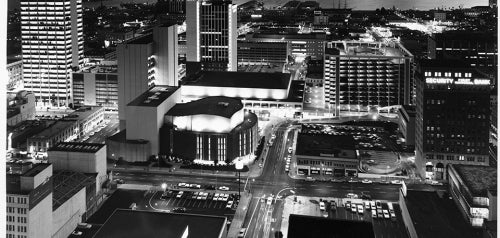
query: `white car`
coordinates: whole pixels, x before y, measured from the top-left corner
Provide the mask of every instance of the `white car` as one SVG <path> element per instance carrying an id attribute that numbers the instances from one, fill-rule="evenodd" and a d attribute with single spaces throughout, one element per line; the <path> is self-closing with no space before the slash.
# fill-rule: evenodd
<path id="1" fill-rule="evenodd" d="M 393 184 L 402 184 L 402 181 L 398 180 L 394 180 L 390 182 Z"/>
<path id="2" fill-rule="evenodd" d="M 376 205 L 374 201 L 370 201 L 370 205 L 372 210 L 376 210 Z"/>
<path id="3" fill-rule="evenodd" d="M 228 191 L 229 189 L 229 187 L 223 186 L 222 186 L 217 189 L 224 191 Z"/>
<path id="4" fill-rule="evenodd" d="M 364 210 L 363 205 L 357 205 L 357 210 L 359 214 L 363 214 Z"/>
<path id="5" fill-rule="evenodd" d="M 383 210 L 383 212 L 384 218 L 389 219 L 390 217 L 388 210 Z"/>
<path id="6" fill-rule="evenodd" d="M 176 196 L 176 198 L 181 198 L 183 194 L 183 191 L 179 191 L 179 192 Z"/>
<path id="7" fill-rule="evenodd" d="M 228 201 L 229 197 L 229 194 L 224 194 L 224 196 L 222 200 L 223 201 Z"/>
<path id="8" fill-rule="evenodd" d="M 369 184 L 374 183 L 372 181 L 367 179 L 364 179 L 363 178 L 362 183 Z"/>
<path id="9" fill-rule="evenodd" d="M 185 183 L 178 183 L 178 185 L 176 186 L 181 187 L 186 187 L 187 184 Z"/>
<path id="10" fill-rule="evenodd" d="M 353 212 L 357 212 L 357 205 L 353 203 L 351 203 L 351 211 Z"/>
<path id="11" fill-rule="evenodd" d="M 371 210 L 372 218 L 377 218 L 377 214 L 376 210 Z"/>
<path id="12" fill-rule="evenodd" d="M 232 201 L 228 201 L 226 207 L 227 209 L 231 209 L 233 206 L 234 202 Z"/>
<path id="13" fill-rule="evenodd" d="M 353 193 L 349 193 L 346 195 L 347 197 L 348 198 L 354 199 L 358 198 L 358 195 Z"/>
<path id="14" fill-rule="evenodd" d="M 369 201 L 365 201 L 364 204 L 365 209 L 370 209 L 370 202 Z"/>
<path id="15" fill-rule="evenodd" d="M 392 210 L 390 211 L 389 211 L 391 218 L 396 218 L 396 215 L 394 211 Z"/>
<path id="16" fill-rule="evenodd" d="M 288 153 L 292 153 L 293 149 L 294 148 L 290 147 L 288 149 Z"/>
<path id="17" fill-rule="evenodd" d="M 73 235 L 80 236 L 83 234 L 81 231 L 73 231 L 71 234 Z"/>
<path id="18" fill-rule="evenodd" d="M 271 196 L 267 198 L 267 205 L 271 205 L 272 203 L 273 198 Z"/>
<path id="19" fill-rule="evenodd" d="M 219 199 L 219 195 L 221 194 L 217 193 L 216 193 L 213 198 L 214 201 L 218 201 Z"/>
<path id="20" fill-rule="evenodd" d="M 238 234 L 238 238 L 243 238 L 246 232 L 246 228 L 241 228 Z"/>
<path id="21" fill-rule="evenodd" d="M 92 225 L 87 223 L 79 223 L 78 226 L 80 228 L 88 229 L 92 227 Z"/>
<path id="22" fill-rule="evenodd" d="M 319 203 L 320 211 L 325 211 L 326 210 L 325 205 L 325 203 L 323 202 L 321 202 Z"/>

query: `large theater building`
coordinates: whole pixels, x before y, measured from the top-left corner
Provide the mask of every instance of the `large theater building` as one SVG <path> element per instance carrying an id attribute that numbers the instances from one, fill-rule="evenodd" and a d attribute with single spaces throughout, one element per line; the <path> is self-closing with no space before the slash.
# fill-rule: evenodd
<path id="1" fill-rule="evenodd" d="M 257 116 L 251 112 L 245 112 L 241 100 L 233 98 L 220 96 L 204 98 L 186 103 L 178 103 L 167 112 L 165 116 L 165 123 L 160 132 L 160 154 L 171 155 L 181 158 L 192 159 L 199 163 L 208 164 L 220 164 L 229 163 L 236 159 L 252 156 L 257 146 L 258 140 L 258 127 Z"/>

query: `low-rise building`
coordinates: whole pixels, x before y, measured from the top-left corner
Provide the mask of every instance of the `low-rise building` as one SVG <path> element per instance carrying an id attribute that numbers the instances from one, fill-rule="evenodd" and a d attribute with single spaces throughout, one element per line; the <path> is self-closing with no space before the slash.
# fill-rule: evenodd
<path id="1" fill-rule="evenodd" d="M 54 170 L 66 170 L 84 173 L 97 173 L 95 184 L 97 185 L 95 189 L 97 195 L 100 193 L 102 185 L 107 180 L 106 165 L 107 167 L 106 158 L 106 145 L 102 144 L 89 143 L 67 142 L 61 142 L 48 149 L 48 160 L 53 166 Z"/>
<path id="2" fill-rule="evenodd" d="M 485 221 L 497 221 L 496 212 L 497 206 L 496 202 L 497 198 L 497 168 L 481 166 L 450 164 L 448 167 L 448 177 L 450 193 L 467 223 L 474 227 L 482 227 Z"/>
<path id="3" fill-rule="evenodd" d="M 35 117 L 35 98 L 34 94 L 26 91 L 21 91 L 15 94 L 17 95 L 8 102 L 7 115 L 7 126 L 14 126 L 19 123 L 26 120 L 33 120 Z"/>
<path id="4" fill-rule="evenodd" d="M 7 66 L 8 78 L 7 88 L 8 90 L 12 90 L 17 88 L 21 88 L 23 84 L 23 78 L 22 80 L 23 70 L 23 65 L 22 60 L 14 60 L 16 61 L 8 62 Z"/>
<path id="5" fill-rule="evenodd" d="M 108 110 L 118 111 L 118 85 L 117 66 L 116 61 L 102 61 L 100 64 L 87 66 L 76 72 L 72 73 L 73 85 L 73 102 L 74 106 L 92 105 L 93 106 L 101 106 Z"/>
<path id="6" fill-rule="evenodd" d="M 460 238 L 481 237 L 481 230 L 472 228 L 464 219 L 461 219 L 459 210 L 451 200 L 447 197 L 439 196 L 436 191 L 429 191 L 407 190 L 406 185 L 403 185 L 399 193 L 399 206 L 401 209 L 401 218 L 410 238 L 425 238 L 429 237 L 452 238 Z"/>
<path id="7" fill-rule="evenodd" d="M 302 175 L 320 175 L 329 177 L 336 176 L 357 176 L 359 163 L 358 154 L 357 150 L 355 148 L 355 142 L 353 136 L 322 135 L 304 134 L 299 132 L 298 136 L 295 156 L 297 161 L 297 174 Z"/>
<path id="8" fill-rule="evenodd" d="M 237 43 L 238 47 L 237 56 L 238 65 L 256 65 L 279 64 L 284 64 L 287 60 L 288 55 L 290 51 L 289 48 L 289 44 L 285 42 L 255 42 L 241 41 Z"/>

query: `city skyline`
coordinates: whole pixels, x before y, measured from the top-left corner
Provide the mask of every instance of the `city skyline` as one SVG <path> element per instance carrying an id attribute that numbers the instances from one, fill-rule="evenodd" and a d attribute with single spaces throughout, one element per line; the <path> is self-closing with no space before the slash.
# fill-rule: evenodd
<path id="1" fill-rule="evenodd" d="M 0 91 L 6 93 L 6 127 L 0 134 L 6 154 L 1 166 L 5 192 L 0 201 L 6 212 L 0 220 L 0 234 L 9 238 L 90 237 L 268 238 L 379 237 L 391 238 L 446 237 L 462 238 L 496 237 L 498 169 L 497 154 L 498 86 L 498 10 L 495 0 L 484 2 L 430 2 L 426 0 L 365 2 L 349 1 L 160 0 L 136 2 L 65 0 L 20 0 L 17 10 L 6 5 L 6 16 L 5 63 L 5 86 Z"/>

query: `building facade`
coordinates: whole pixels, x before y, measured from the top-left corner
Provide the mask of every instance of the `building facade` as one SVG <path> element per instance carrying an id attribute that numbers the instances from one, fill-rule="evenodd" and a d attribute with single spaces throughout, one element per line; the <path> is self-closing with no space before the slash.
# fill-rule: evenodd
<path id="1" fill-rule="evenodd" d="M 24 91 L 19 91 L 13 99 L 9 101 L 9 104 L 7 110 L 7 126 L 14 126 L 19 123 L 26 120 L 33 120 L 35 117 L 35 98 L 34 94 Z"/>
<path id="2" fill-rule="evenodd" d="M 74 0 L 34 1 L 24 0 L 21 3 L 21 29 L 23 64 L 23 72 L 24 88 L 29 91 L 34 93 L 36 97 L 37 106 L 67 106 L 72 102 L 71 73 L 73 68 L 78 67 L 83 63 L 83 31 L 82 0 Z"/>
<path id="3" fill-rule="evenodd" d="M 90 105 L 103 107 L 107 110 L 118 111 L 118 78 L 116 61 L 110 61 L 109 64 L 103 64 L 84 67 L 79 71 L 72 73 L 73 93 L 73 105 L 76 106 Z"/>
<path id="4" fill-rule="evenodd" d="M 52 189 L 52 166 L 49 164 L 40 164 L 32 168 L 25 170 L 21 170 L 20 173 L 7 173 L 7 185 L 6 189 L 7 195 L 6 203 L 7 207 L 6 212 L 6 233 L 8 238 L 24 238 L 35 237 L 48 238 L 52 237 L 52 230 L 49 228 L 52 227 L 52 202 L 53 198 Z"/>
<path id="5" fill-rule="evenodd" d="M 7 89 L 10 90 L 14 90 L 17 88 L 21 88 L 23 85 L 23 67 L 22 60 L 18 60 L 13 62 L 9 62 L 7 65 L 7 69 L 9 80 L 8 78 Z"/>
<path id="6" fill-rule="evenodd" d="M 397 105 L 409 104 L 412 96 L 413 81 L 412 66 L 414 56 L 399 43 L 392 43 L 388 44 L 380 42 L 370 43 L 351 41 L 336 41 L 326 43 L 324 63 L 325 93 L 325 102 L 335 113 L 335 115 L 339 115 L 341 111 L 356 112 L 365 112 L 375 109 L 379 110 L 385 108 Z"/>
<path id="7" fill-rule="evenodd" d="M 153 33 L 138 37 L 117 46 L 118 78 L 118 107 L 120 122 L 120 129 L 126 128 L 126 105 L 140 95 L 155 85 L 161 85 L 178 86 L 178 73 L 177 24 L 154 27 Z"/>
<path id="8" fill-rule="evenodd" d="M 405 140 L 405 145 L 414 146 L 415 144 L 415 121 L 416 115 L 415 106 L 403 105 L 402 107 L 398 109 L 398 128 Z"/>
<path id="9" fill-rule="evenodd" d="M 237 46 L 236 42 L 237 36 L 237 4 L 232 4 L 232 0 L 186 0 L 186 16 L 187 32 L 186 30 L 188 52 L 187 57 L 187 62 L 197 62 L 201 64 L 201 69 L 209 71 L 236 71 L 237 67 Z"/>
<path id="10" fill-rule="evenodd" d="M 287 62 L 287 58 L 289 51 L 287 42 L 250 42 L 242 41 L 238 43 L 238 53 L 237 55 L 238 65 L 260 65 L 279 64 L 283 64 Z"/>
<path id="11" fill-rule="evenodd" d="M 489 121 L 490 105 L 490 80 L 486 78 L 468 65 L 459 61 L 453 61 L 423 60 L 420 64 L 416 80 L 417 91 L 416 112 L 416 163 L 418 173 L 424 178 L 430 179 L 443 180 L 447 179 L 445 167 L 449 164 L 489 165 L 489 152 L 488 145 L 490 125 Z"/>
<path id="12" fill-rule="evenodd" d="M 486 221 L 496 221 L 496 196 L 497 184 L 496 180 L 497 176 L 497 168 L 480 166 L 460 165 L 454 165 L 452 164 L 447 167 L 448 172 L 449 190 L 452 197 L 460 211 L 468 223 L 474 227 L 482 227 Z"/>
<path id="13" fill-rule="evenodd" d="M 355 147 L 355 142 L 352 136 L 317 135 L 316 135 L 299 133 L 297 139 L 297 149 L 295 155 L 297 162 L 297 175 L 317 175 L 324 176 L 324 178 L 351 176 L 357 176 L 358 172 L 359 161 Z"/>

